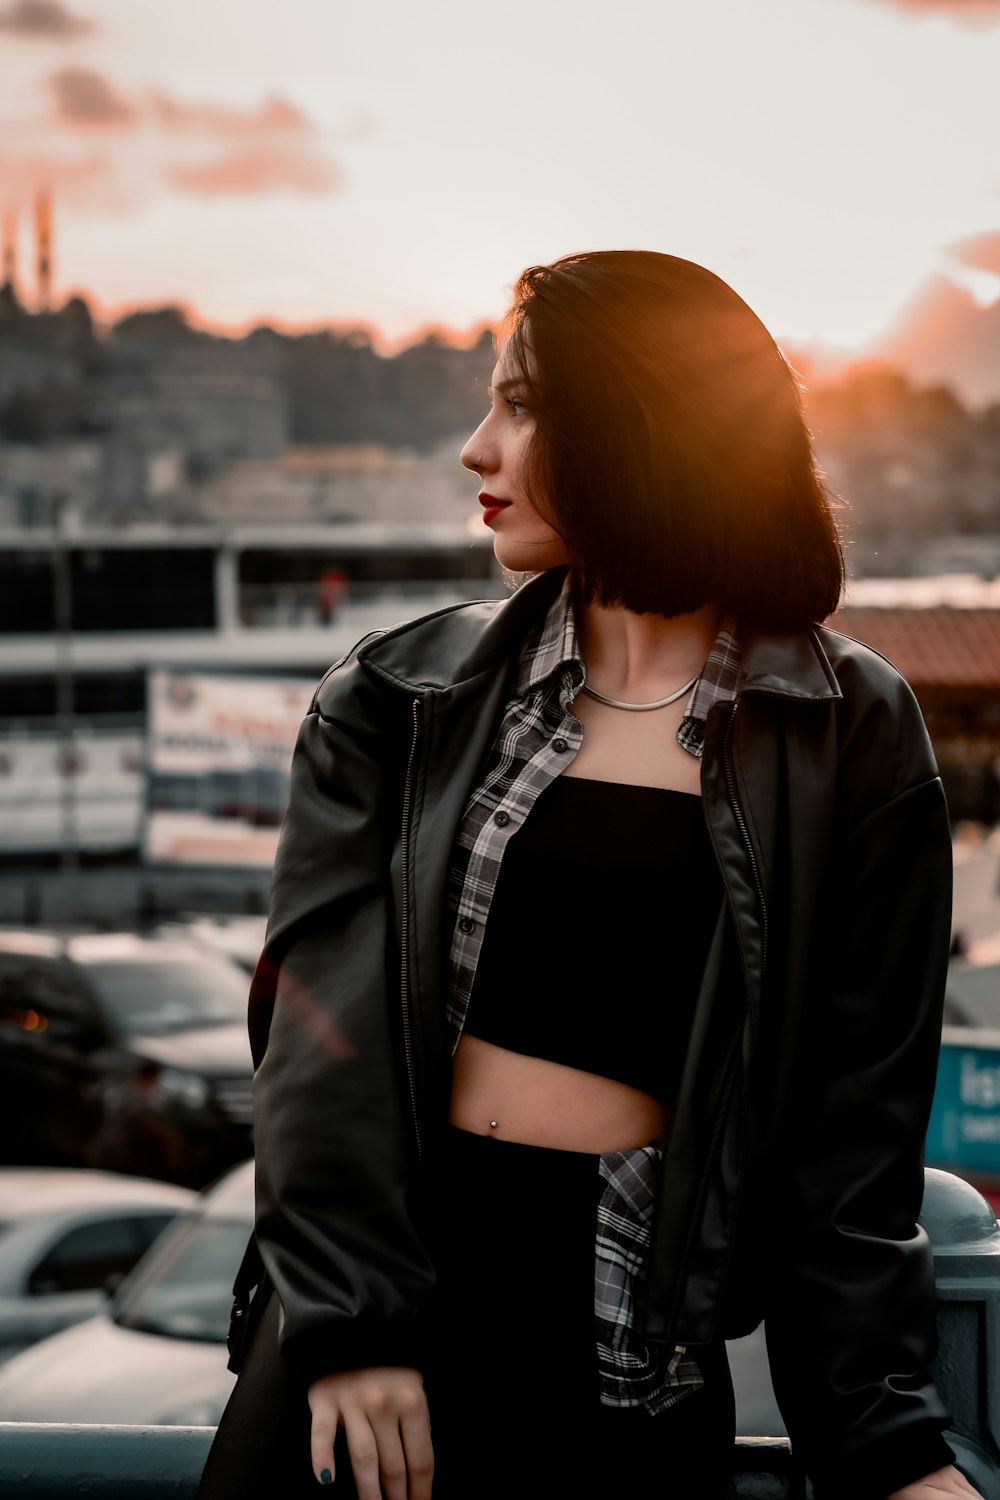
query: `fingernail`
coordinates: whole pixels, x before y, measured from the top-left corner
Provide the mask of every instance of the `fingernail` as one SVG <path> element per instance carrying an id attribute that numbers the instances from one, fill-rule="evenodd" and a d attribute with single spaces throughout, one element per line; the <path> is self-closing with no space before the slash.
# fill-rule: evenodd
<path id="1" fill-rule="evenodd" d="M 332 1485 L 333 1481 L 333 1477 L 330 1468 L 323 1468 L 320 1473 L 320 1483 L 323 1485 Z"/>

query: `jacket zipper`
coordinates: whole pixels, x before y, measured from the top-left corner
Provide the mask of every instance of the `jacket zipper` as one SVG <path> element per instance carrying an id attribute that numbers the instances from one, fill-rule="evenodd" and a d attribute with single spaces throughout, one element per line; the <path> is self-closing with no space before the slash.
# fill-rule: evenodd
<path id="1" fill-rule="evenodd" d="M 402 861 L 401 965 L 401 986 L 400 991 L 403 1046 L 418 1163 L 422 1161 L 422 1141 L 419 1117 L 413 1042 L 413 1030 L 409 981 L 409 860 L 409 839 L 411 819 L 413 773 L 421 728 L 421 699 L 415 697 L 412 702 L 412 736 L 405 778 L 401 822 Z"/>

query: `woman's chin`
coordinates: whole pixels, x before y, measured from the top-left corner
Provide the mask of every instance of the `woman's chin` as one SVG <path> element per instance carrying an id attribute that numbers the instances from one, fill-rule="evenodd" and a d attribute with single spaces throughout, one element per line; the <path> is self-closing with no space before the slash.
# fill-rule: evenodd
<path id="1" fill-rule="evenodd" d="M 557 540 L 536 545 L 515 542 L 496 534 L 494 538 L 494 554 L 498 563 L 510 573 L 538 573 L 569 562 L 562 542 Z"/>

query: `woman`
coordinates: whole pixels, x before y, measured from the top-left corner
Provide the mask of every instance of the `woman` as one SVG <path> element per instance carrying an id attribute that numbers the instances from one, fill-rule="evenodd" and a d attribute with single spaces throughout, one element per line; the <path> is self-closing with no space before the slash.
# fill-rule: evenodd
<path id="1" fill-rule="evenodd" d="M 950 925 L 950 844 L 944 798 L 920 715 L 905 684 L 873 651 L 815 625 L 836 607 L 843 579 L 839 540 L 814 466 L 794 378 L 758 319 L 718 277 L 686 261 L 642 251 L 572 255 L 520 277 L 483 423 L 463 450 L 503 567 L 534 576 L 506 602 L 459 606 L 366 639 L 324 678 L 299 739 L 266 945 L 250 999 L 257 1076 L 259 1265 L 251 1253 L 240 1286 L 257 1285 L 242 1372 L 206 1472 L 202 1495 L 309 1493 L 317 1480 L 369 1500 L 466 1500 L 505 1495 L 725 1494 L 732 1438 L 732 1396 L 722 1341 L 766 1322 L 774 1383 L 795 1447 L 821 1496 L 903 1500 L 973 1496 L 941 1435 L 948 1420 L 926 1372 L 934 1351 L 934 1288 L 926 1238 L 915 1228 Z"/>

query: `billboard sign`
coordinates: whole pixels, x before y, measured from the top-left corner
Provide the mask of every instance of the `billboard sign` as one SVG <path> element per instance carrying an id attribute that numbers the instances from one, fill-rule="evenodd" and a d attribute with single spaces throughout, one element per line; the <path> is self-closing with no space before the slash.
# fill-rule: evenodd
<path id="1" fill-rule="evenodd" d="M 1000 1037 L 997 1033 L 970 1029 L 946 1028 L 939 1062 L 936 1088 L 927 1140 L 926 1158 L 929 1165 L 953 1169 L 964 1175 L 1000 1176 Z"/>
<path id="2" fill-rule="evenodd" d="M 143 847 L 146 860 L 159 864 L 270 867 L 288 795 L 290 762 L 297 732 L 311 700 L 314 682 L 289 678 L 249 677 L 157 669 L 149 673 L 147 707 L 147 796 Z"/>

